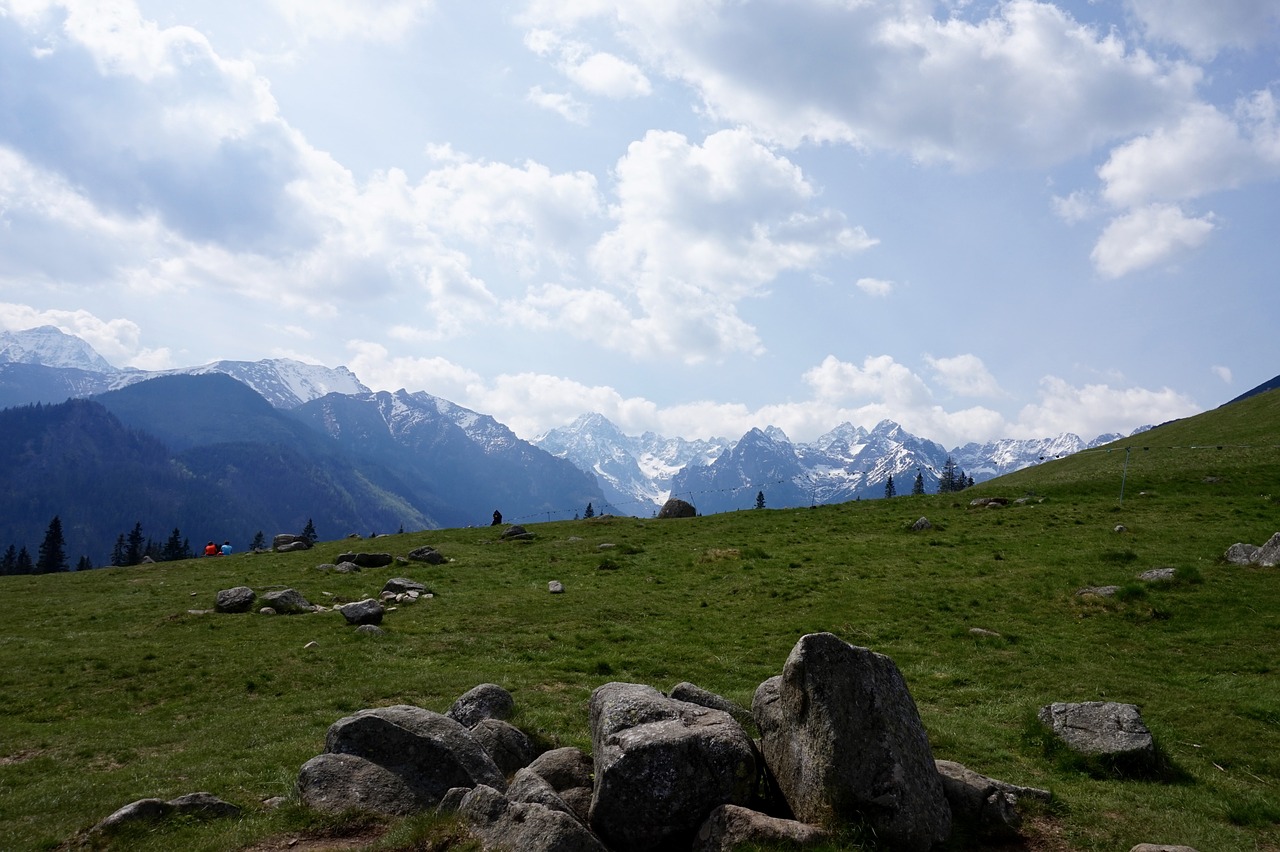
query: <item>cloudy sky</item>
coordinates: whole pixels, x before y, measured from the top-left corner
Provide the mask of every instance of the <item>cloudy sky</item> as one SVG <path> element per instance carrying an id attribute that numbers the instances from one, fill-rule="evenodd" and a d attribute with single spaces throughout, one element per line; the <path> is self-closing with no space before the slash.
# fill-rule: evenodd
<path id="1" fill-rule="evenodd" d="M 496 417 L 527 438 L 597 410 L 631 433 L 737 437 L 753 426 L 776 425 L 803 442 L 845 421 L 870 427 L 885 417 L 950 447 L 971 440 L 1123 431 L 1212 408 L 1280 372 L 1280 179 L 1280 0 L 505 0 L 0 0 L 0 329 L 52 324 L 88 339 L 114 365 L 154 369 L 279 356 L 351 369 L 371 388 L 424 390 Z"/>

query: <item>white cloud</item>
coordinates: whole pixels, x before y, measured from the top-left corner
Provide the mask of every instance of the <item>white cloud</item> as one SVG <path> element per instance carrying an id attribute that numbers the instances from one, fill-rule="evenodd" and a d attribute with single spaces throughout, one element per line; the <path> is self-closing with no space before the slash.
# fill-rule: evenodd
<path id="1" fill-rule="evenodd" d="M 535 3 L 527 16 L 533 24 L 559 30 L 558 38 L 591 19 L 611 26 L 653 68 L 698 90 L 709 112 L 727 124 L 741 124 L 781 144 L 793 146 L 805 141 L 831 141 L 908 153 L 921 160 L 979 166 L 1010 162 L 1053 163 L 1146 129 L 1154 121 L 1175 113 L 1192 95 L 1200 73 L 1190 66 L 1158 60 L 1123 43 L 1118 36 L 1082 25 L 1054 4 L 1014 0 L 996 5 L 990 17 L 969 21 L 957 16 L 937 18 L 933 3 L 796 3 L 768 0 L 744 6 L 708 2 L 580 4 L 571 15 Z"/>
<path id="2" fill-rule="evenodd" d="M 940 384 L 951 393 L 958 396 L 979 397 L 999 397 L 1004 395 L 997 381 L 979 357 L 971 354 L 963 354 L 948 358 L 936 358 L 926 355 L 925 361 Z"/>
<path id="3" fill-rule="evenodd" d="M 1274 95 L 1267 89 L 1238 102 L 1234 119 L 1208 104 L 1194 104 L 1176 124 L 1169 128 L 1159 128 L 1115 148 L 1098 173 L 1104 184 L 1103 196 L 1115 206 L 1132 207 L 1156 201 L 1173 201 L 1197 198 L 1219 190 L 1237 187 L 1249 182 L 1280 176 L 1280 126 L 1277 122 Z"/>
<path id="4" fill-rule="evenodd" d="M 589 92 L 611 98 L 631 98 L 648 96 L 652 90 L 650 81 L 637 66 L 608 53 L 595 52 L 579 62 L 567 66 L 565 72 L 569 79 Z"/>
<path id="5" fill-rule="evenodd" d="M 526 99 L 534 105 L 555 113 L 571 123 L 586 126 L 589 120 L 589 107 L 567 93 L 558 93 L 545 91 L 541 86 L 533 86 L 526 95 Z"/>
<path id="6" fill-rule="evenodd" d="M 1055 376 L 1047 376 L 1040 383 L 1040 402 L 1025 406 L 1019 414 L 1016 426 L 1019 435 L 1024 437 L 1049 436 L 1071 431 L 1088 440 L 1105 433 L 1115 431 L 1127 433 L 1141 426 L 1154 425 L 1199 413 L 1200 409 L 1189 397 L 1167 388 L 1154 391 L 1141 388 L 1115 388 L 1101 383 L 1076 387 Z"/>
<path id="7" fill-rule="evenodd" d="M 1197 218 L 1187 216 L 1179 206 L 1166 204 L 1152 204 L 1132 211 L 1113 220 L 1102 233 L 1091 254 L 1095 266 L 1104 277 L 1115 278 L 1166 261 L 1183 251 L 1196 248 L 1205 242 L 1215 227 L 1212 216 Z"/>
<path id="8" fill-rule="evenodd" d="M 1151 37 L 1179 45 L 1201 58 L 1209 58 L 1221 50 L 1228 48 L 1247 49 L 1266 42 L 1275 42 L 1280 34 L 1280 3 L 1275 0 L 1163 0 L 1127 0 L 1127 5 Z"/>
<path id="9" fill-rule="evenodd" d="M 1087 192 L 1075 191 L 1064 197 L 1053 196 L 1052 203 L 1055 212 L 1061 219 L 1069 224 L 1074 224 L 1089 218 L 1097 212 L 1098 207 L 1097 203 Z"/>
<path id="10" fill-rule="evenodd" d="M 887 280 L 866 277 L 858 279 L 854 285 L 868 295 L 881 298 L 886 297 L 891 293 L 895 286 L 894 282 Z"/>
<path id="11" fill-rule="evenodd" d="M 381 42 L 394 42 L 402 39 L 428 16 L 435 5 L 435 0 L 270 0 L 270 4 L 289 24 L 295 33 L 303 39 L 334 39 L 352 37 Z"/>
<path id="12" fill-rule="evenodd" d="M 1224 384 L 1231 384 L 1233 377 L 1231 369 L 1227 367 L 1214 365 L 1211 370 Z"/>
<path id="13" fill-rule="evenodd" d="M 821 401 L 837 403 L 870 399 L 903 410 L 916 409 L 930 404 L 932 395 L 923 380 L 904 365 L 898 363 L 889 355 L 866 357 L 861 366 L 842 361 L 829 354 L 821 364 L 804 373 L 803 379 L 813 390 L 816 398 Z"/>
<path id="14" fill-rule="evenodd" d="M 48 325 L 56 327 L 65 333 L 82 338 L 107 360 L 118 365 L 126 365 L 130 360 L 142 354 L 139 345 L 142 329 L 131 320 L 121 318 L 103 320 L 86 310 L 39 310 L 26 305 L 10 303 L 0 303 L 0 330 L 15 331 Z"/>
<path id="15" fill-rule="evenodd" d="M 631 145 L 615 169 L 617 202 L 609 211 L 616 224 L 595 246 L 591 257 L 604 282 L 615 288 L 631 308 L 652 356 L 675 355 L 691 363 L 759 349 L 755 331 L 737 315 L 736 302 L 755 296 L 782 271 L 810 268 L 830 256 L 857 251 L 875 243 L 861 228 L 849 226 L 838 211 L 811 207 L 815 192 L 797 166 L 755 141 L 743 130 L 716 132 L 696 146 L 678 133 L 653 131 Z"/>

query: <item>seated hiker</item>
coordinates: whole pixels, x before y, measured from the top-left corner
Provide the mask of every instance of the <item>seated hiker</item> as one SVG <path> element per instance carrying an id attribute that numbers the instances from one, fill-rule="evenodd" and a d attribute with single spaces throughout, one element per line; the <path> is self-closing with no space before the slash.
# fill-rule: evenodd
<path id="1" fill-rule="evenodd" d="M 204 548 L 204 556 L 213 556 L 220 555 L 220 550 L 216 544 L 211 539 Z"/>
<path id="2" fill-rule="evenodd" d="M 232 554 L 232 547 L 229 541 L 224 541 L 224 542 L 220 549 L 220 555 L 226 556 Z"/>

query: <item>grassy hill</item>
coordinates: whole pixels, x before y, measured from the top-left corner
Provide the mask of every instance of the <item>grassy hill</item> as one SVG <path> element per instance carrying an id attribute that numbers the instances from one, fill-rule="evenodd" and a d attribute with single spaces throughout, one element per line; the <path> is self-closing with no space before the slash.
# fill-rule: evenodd
<path id="1" fill-rule="evenodd" d="M 593 687 L 616 679 L 667 688 L 687 679 L 748 706 L 757 684 L 778 672 L 799 635 L 825 630 L 894 658 L 913 692 L 936 754 L 997 778 L 1053 790 L 1057 803 L 1028 825 L 1029 849 L 1124 850 L 1139 842 L 1180 843 L 1207 850 L 1280 850 L 1280 568 L 1227 566 L 1220 557 L 1232 542 L 1263 543 L 1280 528 L 1280 395 L 1278 390 L 951 495 L 894 498 L 807 509 L 753 510 L 675 521 L 609 518 L 530 525 L 531 543 L 500 542 L 494 528 L 458 529 L 318 545 L 312 552 L 237 556 L 77 574 L 0 578 L 6 609 L 0 632 L 0 849 L 55 848 L 128 801 L 205 790 L 245 808 L 245 819 L 135 831 L 113 843 L 119 849 L 268 849 L 272 838 L 371 830 L 367 822 L 322 820 L 290 805 L 269 811 L 262 800 L 289 795 L 300 764 L 320 751 L 329 724 L 359 708 L 405 702 L 440 711 L 478 682 L 502 683 L 517 699 L 516 724 L 550 745 L 589 746 L 585 705 Z M 1044 703 L 1109 699 L 1137 704 L 1175 770 L 1162 782 L 1100 778 L 1047 754 L 1031 720 Z M 375 595 L 388 577 L 404 575 L 427 582 L 436 597 L 388 613 L 381 638 L 357 634 L 335 612 L 287 617 L 206 614 L 218 589 L 292 587 L 323 605 Z M 436 546 L 451 562 L 335 575 L 315 568 L 350 547 L 401 554 L 424 543 Z M 380 849 L 449 848 L 449 824 L 423 818 L 392 827 Z M 1178 569 L 1174 583 L 1139 583 L 1137 573 L 1158 566 Z M 1002 508 L 971 508 L 978 496 L 1029 498 Z M 1078 597 L 1079 588 L 1108 584 L 1122 586 L 1113 598 Z M 565 583 L 565 595 L 547 594 L 552 579 Z M 922 515 L 934 529 L 910 531 Z"/>

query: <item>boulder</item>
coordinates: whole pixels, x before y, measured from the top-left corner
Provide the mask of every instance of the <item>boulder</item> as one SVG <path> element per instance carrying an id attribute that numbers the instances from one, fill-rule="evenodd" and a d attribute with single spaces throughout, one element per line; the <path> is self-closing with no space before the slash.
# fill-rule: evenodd
<path id="1" fill-rule="evenodd" d="M 696 704 L 729 713 L 735 720 L 745 727 L 755 725 L 750 711 L 738 704 L 715 693 L 688 682 L 682 682 L 673 687 L 669 694 L 672 699 Z"/>
<path id="2" fill-rule="evenodd" d="M 418 562 L 422 562 L 435 565 L 444 563 L 446 561 L 444 556 L 434 548 L 430 546 L 422 546 L 410 551 L 407 555 L 408 560 Z"/>
<path id="3" fill-rule="evenodd" d="M 933 528 L 933 526 L 929 520 L 925 517 L 921 517 L 912 525 L 911 529 L 918 532 L 928 530 Z"/>
<path id="4" fill-rule="evenodd" d="M 556 580 L 548 581 L 548 591 L 552 594 L 564 594 L 564 586 L 560 581 Z"/>
<path id="5" fill-rule="evenodd" d="M 314 606 L 296 590 L 291 589 L 275 590 L 264 593 L 261 598 L 263 605 L 273 610 L 276 614 L 287 615 L 313 612 Z"/>
<path id="6" fill-rule="evenodd" d="M 1057 702 L 1040 708 L 1037 719 L 1062 743 L 1071 751 L 1086 757 L 1103 759 L 1110 762 L 1118 769 L 1141 772 L 1154 767 L 1157 757 L 1153 738 L 1135 705 L 1097 701 L 1074 703 Z"/>
<path id="7" fill-rule="evenodd" d="M 514 711 L 514 700 L 508 691 L 499 685 L 488 683 L 476 686 L 457 699 L 446 714 L 468 728 L 473 727 L 483 719 L 489 718 L 503 720 L 509 718 Z"/>
<path id="8" fill-rule="evenodd" d="M 479 784 L 487 784 L 498 789 L 506 789 L 505 777 L 475 738 L 457 721 L 441 714 L 409 705 L 398 705 L 359 712 L 335 722 L 326 733 L 326 753 L 354 755 L 382 767 L 403 780 L 416 802 L 433 808 L 451 787 L 473 787 Z"/>
<path id="9" fill-rule="evenodd" d="M 311 543 L 309 539 L 303 536 L 290 534 L 279 534 L 273 537 L 273 550 L 280 552 L 286 552 L 310 549 Z"/>
<path id="10" fill-rule="evenodd" d="M 120 808 L 94 826 L 90 832 L 108 831 L 130 822 L 156 821 L 174 816 L 202 819 L 209 818 L 235 817 L 240 815 L 242 809 L 206 792 L 199 792 L 184 795 L 167 801 L 156 798 L 148 798 L 135 801 Z"/>
<path id="11" fill-rule="evenodd" d="M 549 782 L 527 767 L 518 770 L 513 777 L 507 789 L 507 797 L 514 802 L 527 802 L 540 804 L 553 810 L 560 810 L 581 821 L 581 817 L 565 802 Z"/>
<path id="12" fill-rule="evenodd" d="M 1121 587 L 1117 585 L 1106 585 L 1104 586 L 1088 587 L 1077 590 L 1076 596 L 1081 597 L 1113 597 L 1119 592 Z"/>
<path id="13" fill-rule="evenodd" d="M 1231 564 L 1240 565 L 1245 565 L 1252 564 L 1255 556 L 1260 548 L 1255 545 L 1247 543 L 1235 543 L 1228 548 L 1224 555 L 1225 561 Z"/>
<path id="14" fill-rule="evenodd" d="M 215 611 L 221 613 L 243 613 L 251 611 L 256 600 L 256 594 L 251 588 L 244 586 L 221 590 L 215 595 Z"/>
<path id="15" fill-rule="evenodd" d="M 829 827 L 859 819 L 865 820 L 882 841 L 898 850 L 926 850 L 949 837 L 951 815 L 923 725 L 900 671 L 889 657 L 846 643 L 828 632 L 803 636 L 793 649 L 780 676 L 766 680 L 756 691 L 752 710 L 761 735 L 761 750 L 782 794 L 797 820 Z"/>
<path id="16" fill-rule="evenodd" d="M 1137 575 L 1137 579 L 1146 582 L 1170 582 L 1174 580 L 1176 576 L 1176 569 L 1172 567 L 1161 567 L 1144 571 Z"/>
<path id="17" fill-rule="evenodd" d="M 379 625 L 384 617 L 385 607 L 377 600 L 370 598 L 336 607 L 349 625 Z"/>
<path id="18" fill-rule="evenodd" d="M 531 540 L 534 536 L 520 525 L 513 525 L 504 530 L 500 537 L 505 540 Z"/>
<path id="19" fill-rule="evenodd" d="M 697 511 L 695 507 L 686 501 L 676 498 L 671 498 L 666 501 L 657 514 L 657 518 L 661 519 L 674 518 L 685 518 L 696 517 Z"/>
<path id="20" fill-rule="evenodd" d="M 594 764 L 591 757 L 576 747 L 562 747 L 545 752 L 534 759 L 527 768 L 544 779 L 558 792 L 577 787 L 591 787 L 593 783 Z"/>
<path id="21" fill-rule="evenodd" d="M 589 813 L 591 827 L 615 852 L 641 852 L 688 847 L 708 814 L 720 804 L 746 804 L 751 801 L 759 776 L 754 746 L 742 727 L 725 712 L 667 698 L 650 686 L 610 682 L 594 690 L 589 705 L 595 776 L 594 794 Z"/>
<path id="22" fill-rule="evenodd" d="M 377 553 L 349 552 L 338 555 L 337 559 L 339 563 L 350 562 L 362 568 L 375 568 L 389 566 L 395 561 L 391 553 Z"/>
<path id="23" fill-rule="evenodd" d="M 429 590 L 425 585 L 417 581 L 406 578 L 392 578 L 385 583 L 382 590 L 383 593 L 391 593 L 396 595 L 405 594 L 411 592 L 417 592 L 419 595 L 427 593 Z"/>
<path id="24" fill-rule="evenodd" d="M 518 850 L 522 852 L 606 852 L 605 847 L 571 814 L 531 802 L 513 802 L 496 789 L 480 784 L 464 796 L 458 808 L 458 813 L 470 826 L 486 850 Z"/>
<path id="25" fill-rule="evenodd" d="M 986 777 L 952 761 L 936 760 L 936 766 L 941 776 L 945 795 L 950 806 L 954 822 L 965 824 L 979 836 L 994 839 L 1010 839 L 1017 835 L 1022 820 L 1018 805 L 1020 798 L 1032 798 L 1046 802 L 1052 797 L 1048 791 L 1017 786 Z"/>
<path id="26" fill-rule="evenodd" d="M 1266 567 L 1273 567 L 1280 563 L 1280 532 L 1277 532 L 1254 554 L 1251 561 L 1255 564 Z"/>
<path id="27" fill-rule="evenodd" d="M 302 766 L 296 784 L 297 793 L 302 804 L 319 812 L 334 814 L 353 809 L 391 815 L 406 815 L 435 807 L 442 796 L 429 786 L 414 784 L 411 776 L 352 754 L 323 753 L 309 760 Z"/>
<path id="28" fill-rule="evenodd" d="M 727 804 L 716 808 L 700 828 L 693 844 L 693 852 L 731 852 L 745 845 L 785 844 L 786 849 L 801 849 L 827 842 L 830 838 L 829 833 L 822 828 L 792 820 L 773 817 L 739 806 Z"/>
<path id="29" fill-rule="evenodd" d="M 529 765 L 537 753 L 533 743 L 525 733 L 513 725 L 500 719 L 487 718 L 481 720 L 471 728 L 471 734 L 481 745 L 504 775 L 510 775 Z"/>
<path id="30" fill-rule="evenodd" d="M 373 624 L 361 624 L 355 627 L 355 632 L 362 634 L 377 636 L 385 635 L 385 631 L 380 626 Z"/>

